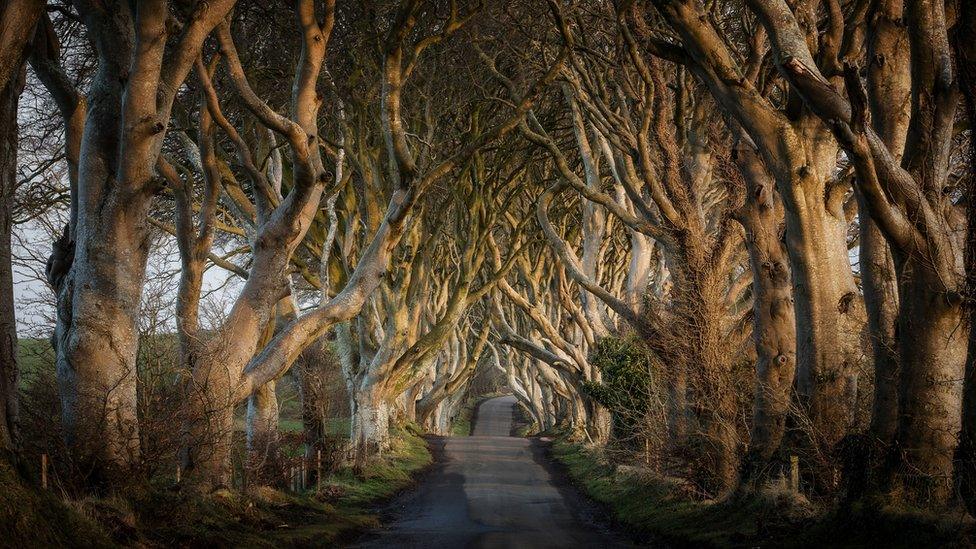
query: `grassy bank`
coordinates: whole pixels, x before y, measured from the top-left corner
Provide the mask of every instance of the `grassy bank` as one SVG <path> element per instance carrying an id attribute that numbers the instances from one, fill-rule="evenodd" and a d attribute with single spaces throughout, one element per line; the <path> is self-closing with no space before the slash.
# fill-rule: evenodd
<path id="1" fill-rule="evenodd" d="M 473 428 L 473 418 L 475 410 L 482 400 L 473 400 L 466 403 L 461 409 L 451 425 L 451 436 L 470 436 Z"/>
<path id="2" fill-rule="evenodd" d="M 414 427 L 396 429 L 392 449 L 382 457 L 371 460 L 359 474 L 346 467 L 323 479 L 320 490 L 313 488 L 303 494 L 291 494 L 269 488 L 256 488 L 246 494 L 224 490 L 208 497 L 162 484 L 128 491 L 123 497 L 63 501 L 48 493 L 26 486 L 6 469 L 0 470 L 0 542 L 24 546 L 105 547 L 129 546 L 150 547 L 331 547 L 364 529 L 377 526 L 379 521 L 370 508 L 412 484 L 414 475 L 433 461 L 426 443 Z"/>
<path id="3" fill-rule="evenodd" d="M 372 459 L 359 474 L 346 467 L 323 479 L 320 490 L 313 489 L 302 495 L 294 495 L 268 489 L 259 490 L 249 497 L 234 495 L 227 499 L 207 502 L 207 506 L 218 506 L 217 521 L 207 520 L 170 530 L 171 521 L 163 521 L 151 528 L 153 540 L 167 544 L 210 546 L 334 546 L 338 541 L 364 529 L 377 526 L 378 520 L 369 507 L 411 485 L 415 474 L 431 463 L 432 458 L 425 442 L 414 428 L 409 427 L 395 431 L 393 446 L 383 457 Z M 180 508 L 178 501 L 160 506 L 165 509 Z"/>
<path id="4" fill-rule="evenodd" d="M 0 541 L 0 545 L 27 547 L 108 547 L 113 545 L 110 538 L 99 524 L 70 504 L 64 502 L 49 492 L 43 492 L 25 484 L 6 459 L 0 457 Z"/>
<path id="5" fill-rule="evenodd" d="M 818 547 L 973 547 L 976 540 L 972 521 L 959 514 L 934 515 L 930 513 L 895 508 L 883 502 L 860 503 L 842 510 L 821 511 L 809 504 L 802 504 L 788 494 L 768 494 L 718 503 L 697 501 L 684 496 L 675 485 L 630 469 L 619 468 L 607 462 L 600 451 L 588 449 L 559 439 L 552 447 L 552 455 L 565 466 L 571 478 L 588 496 L 605 506 L 620 524 L 647 537 L 680 547 Z"/>
<path id="6" fill-rule="evenodd" d="M 39 490 L 39 455 L 46 453 L 59 465 L 59 405 L 54 378 L 53 352 L 47 339 L 20 339 L 22 421 L 31 446 L 24 446 L 24 460 L 35 469 L 26 474 L 31 481 L 25 481 L 0 459 L 0 547 L 19 545 L 24 547 L 47 546 L 84 547 L 123 546 L 158 547 L 210 547 L 331 546 L 356 531 L 376 525 L 377 519 L 370 510 L 373 505 L 412 484 L 414 475 L 433 460 L 418 429 L 410 425 L 394 429 L 392 450 L 368 462 L 358 474 L 346 466 L 323 477 L 322 484 L 298 495 L 261 487 L 242 492 L 240 468 L 244 453 L 244 409 L 237 410 L 235 421 L 235 489 L 208 496 L 174 486 L 173 472 L 176 468 L 176 446 L 157 448 L 152 484 L 131 487 L 121 497 L 65 499 L 61 484 L 55 480 L 48 491 Z M 282 455 L 293 458 L 302 453 L 302 420 L 297 388 L 289 377 L 277 383 Z M 340 445 L 349 431 L 348 410 L 336 409 L 326 425 L 326 435 Z M 170 337 L 145 340 L 163 346 L 173 343 Z M 58 469 L 52 469 L 52 478 L 57 479 Z"/>

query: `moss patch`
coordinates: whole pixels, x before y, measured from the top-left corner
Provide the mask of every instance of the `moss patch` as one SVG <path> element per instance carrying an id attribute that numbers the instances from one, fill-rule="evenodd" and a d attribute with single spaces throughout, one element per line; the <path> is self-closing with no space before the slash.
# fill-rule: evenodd
<path id="1" fill-rule="evenodd" d="M 413 425 L 408 425 L 394 433 L 392 447 L 384 456 L 371 459 L 358 475 L 350 468 L 344 468 L 333 475 L 323 480 L 325 487 L 337 493 L 341 493 L 337 500 L 337 505 L 342 509 L 354 511 L 378 500 L 385 499 L 413 484 L 413 475 L 433 462 L 432 456 L 418 428 Z"/>
<path id="2" fill-rule="evenodd" d="M 635 531 L 677 546 L 714 547 L 814 547 L 818 546 L 847 547 L 972 547 L 976 540 L 972 521 L 959 514 L 938 514 L 894 508 L 881 502 L 867 502 L 839 510 L 821 512 L 791 496 L 770 494 L 721 502 L 698 501 L 686 496 L 678 484 L 612 465 L 599 452 L 560 439 L 552 446 L 552 455 L 566 467 L 571 478 L 588 496 L 606 506 L 618 522 Z"/>
<path id="3" fill-rule="evenodd" d="M 473 428 L 473 424 L 472 420 L 476 406 L 477 407 L 477 402 L 472 401 L 464 406 L 458 413 L 451 425 L 450 436 L 470 436 Z"/>

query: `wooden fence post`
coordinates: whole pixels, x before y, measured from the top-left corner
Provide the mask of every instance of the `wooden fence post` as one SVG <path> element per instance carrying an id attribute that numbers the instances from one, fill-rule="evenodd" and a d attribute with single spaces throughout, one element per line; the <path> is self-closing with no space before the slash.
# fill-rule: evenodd
<path id="1" fill-rule="evenodd" d="M 798 456 L 794 455 L 790 455 L 790 487 L 793 493 L 798 494 L 799 492 L 799 463 Z"/>
<path id="2" fill-rule="evenodd" d="M 317 449 L 316 466 L 316 477 L 317 483 L 316 490 L 321 491 L 322 468 L 321 457 L 321 449 Z"/>

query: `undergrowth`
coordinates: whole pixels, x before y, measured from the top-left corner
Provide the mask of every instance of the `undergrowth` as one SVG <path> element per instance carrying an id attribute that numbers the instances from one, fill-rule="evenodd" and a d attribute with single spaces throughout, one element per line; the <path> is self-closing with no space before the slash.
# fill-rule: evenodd
<path id="1" fill-rule="evenodd" d="M 6 459 L 0 458 L 0 546 L 34 547 L 109 547 L 114 544 L 97 523 L 71 505 L 66 504 L 52 494 L 39 491 L 25 484 Z"/>
<path id="2" fill-rule="evenodd" d="M 643 473 L 639 469 L 615 466 L 606 460 L 601 451 L 558 439 L 552 446 L 552 455 L 565 466 L 571 478 L 590 497 L 607 507 L 616 521 L 631 530 L 672 546 L 709 547 L 973 547 L 975 538 L 973 523 L 961 513 L 937 514 L 895 507 L 880 501 L 867 501 L 824 511 L 791 494 L 770 492 L 716 502 L 696 500 L 686 495 L 679 485 L 662 478 Z"/>
<path id="3" fill-rule="evenodd" d="M 204 496 L 162 482 L 129 491 L 123 496 L 63 502 L 52 494 L 23 485 L 7 467 L 0 470 L 0 545 L 86 547 L 333 547 L 342 540 L 364 529 L 378 526 L 378 520 L 369 507 L 413 484 L 413 474 L 431 463 L 432 457 L 418 430 L 413 425 L 394 429 L 392 448 L 382 456 L 370 460 L 358 475 L 345 466 L 302 494 L 292 494 L 269 488 L 254 488 L 246 494 L 227 490 Z"/>

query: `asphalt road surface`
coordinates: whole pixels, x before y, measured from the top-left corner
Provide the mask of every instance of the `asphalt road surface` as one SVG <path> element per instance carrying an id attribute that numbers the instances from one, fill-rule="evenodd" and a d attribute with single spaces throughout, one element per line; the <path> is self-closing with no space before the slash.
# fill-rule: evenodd
<path id="1" fill-rule="evenodd" d="M 387 510 L 385 526 L 362 541 L 359 548 L 514 548 L 625 547 L 629 545 L 588 519 L 593 511 L 587 502 L 555 472 L 545 457 L 542 443 L 529 439 L 510 436 L 516 400 L 510 396 L 487 400 L 478 409 L 472 436 L 433 439 L 430 445 L 439 456 L 437 465 L 423 477 L 416 488 L 393 501 Z"/>

